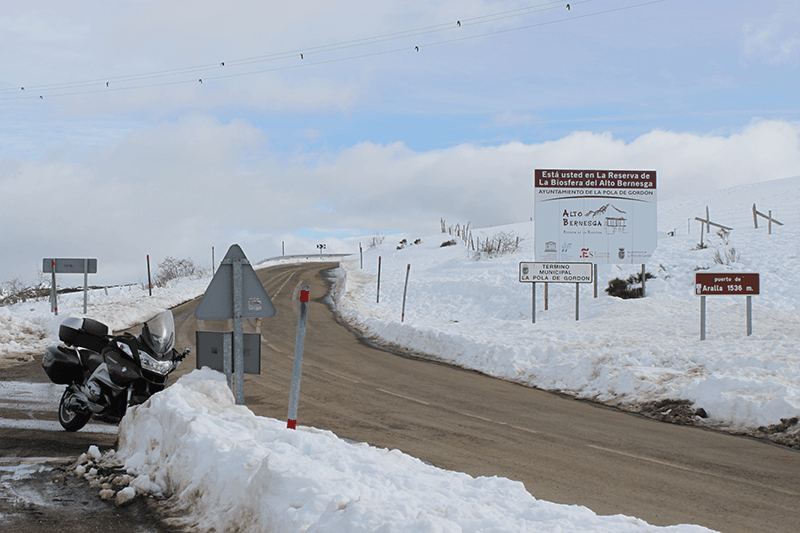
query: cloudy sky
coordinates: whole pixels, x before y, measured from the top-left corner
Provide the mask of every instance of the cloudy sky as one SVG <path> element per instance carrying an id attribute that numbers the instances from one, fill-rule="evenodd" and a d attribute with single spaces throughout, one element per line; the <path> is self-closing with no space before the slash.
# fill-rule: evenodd
<path id="1" fill-rule="evenodd" d="M 99 270 L 90 283 L 145 281 L 148 253 L 154 266 L 168 256 L 193 259 L 199 266 L 210 267 L 212 245 L 218 261 L 231 244 L 238 243 L 253 262 L 282 253 L 314 253 L 323 241 L 331 252 L 354 252 L 363 236 L 400 231 L 435 234 L 441 220 L 485 226 L 523 221 L 532 217 L 532 170 L 540 168 L 656 169 L 659 181 L 659 199 L 800 174 L 800 4 L 794 0 L 755 2 L 747 0 L 601 0 L 548 2 L 474 0 L 307 2 L 140 0 L 70 2 L 33 0 L 0 5 L 0 194 L 0 282 L 20 277 L 34 283 L 44 257 L 97 257 Z M 62 284 L 82 284 L 65 276 Z"/>

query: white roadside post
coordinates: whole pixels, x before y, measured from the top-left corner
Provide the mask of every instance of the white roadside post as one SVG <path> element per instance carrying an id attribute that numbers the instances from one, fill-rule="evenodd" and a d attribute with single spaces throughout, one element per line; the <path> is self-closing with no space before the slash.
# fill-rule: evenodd
<path id="1" fill-rule="evenodd" d="M 296 337 L 293 365 L 292 379 L 291 383 L 289 407 L 287 419 L 287 429 L 296 429 L 299 398 L 300 385 L 302 374 L 302 367 L 306 330 L 308 309 L 309 295 L 310 288 L 302 285 L 301 290 L 300 305 L 298 315 L 298 323 Z"/>

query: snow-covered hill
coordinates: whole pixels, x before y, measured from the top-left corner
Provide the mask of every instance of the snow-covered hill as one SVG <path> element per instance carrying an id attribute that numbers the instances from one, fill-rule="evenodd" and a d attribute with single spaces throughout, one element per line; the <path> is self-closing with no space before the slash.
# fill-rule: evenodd
<path id="1" fill-rule="evenodd" d="M 663 203 L 659 208 L 660 228 L 673 231 L 675 221 L 683 221 L 672 234 L 660 230 L 658 246 L 646 269 L 657 278 L 647 282 L 645 299 L 620 300 L 604 293 L 608 280 L 641 272 L 638 266 L 600 265 L 598 298 L 594 299 L 592 286 L 581 285 L 579 321 L 575 321 L 575 284 L 549 284 L 549 308 L 546 312 L 542 284 L 538 284 L 536 324 L 531 323 L 531 285 L 518 282 L 518 262 L 533 260 L 532 222 L 473 231 L 474 241 L 502 233 L 522 237 L 518 252 L 492 258 L 477 256 L 459 240 L 459 246 L 440 246 L 453 238 L 448 234 L 396 236 L 365 252 L 363 271 L 358 257 L 342 262 L 335 297 L 337 310 L 345 320 L 371 338 L 505 379 L 640 411 L 653 410 L 653 401 L 686 400 L 709 415 L 696 423 L 750 432 L 800 415 L 800 260 L 800 177 L 722 191 L 712 196 Z M 700 299 L 692 292 L 695 271 L 760 273 L 761 293 L 753 298 L 753 336 L 746 336 L 746 298 L 727 296 L 708 297 L 706 341 L 700 341 Z M 713 232 L 702 236 L 707 248 L 699 249 L 700 225 L 693 217 L 704 216 L 708 205 L 712 221 L 735 228 L 728 234 Z M 763 219 L 754 230 L 752 204 L 766 214 L 770 209 L 783 226 L 774 225 L 771 236 Z M 411 264 L 405 318 L 401 323 L 401 311 L 406 271 Z M 377 267 L 381 257 L 380 303 L 377 303 Z M 422 242 L 397 248 L 399 239 Z M 663 402 L 666 410 L 677 403 Z"/>

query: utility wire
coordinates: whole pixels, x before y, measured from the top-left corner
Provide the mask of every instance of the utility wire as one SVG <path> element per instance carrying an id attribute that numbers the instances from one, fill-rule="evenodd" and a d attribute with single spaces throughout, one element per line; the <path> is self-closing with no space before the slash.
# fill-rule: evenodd
<path id="1" fill-rule="evenodd" d="M 505 18 L 521 16 L 552 9 L 563 8 L 563 0 L 556 1 L 473 18 L 464 21 L 452 22 L 347 41 L 325 45 L 236 60 L 152 72 L 135 75 L 131 75 L 34 86 L 25 86 L 21 89 L 40 92 L 64 89 L 73 89 L 105 83 L 107 87 L 117 83 L 144 80 L 191 73 L 198 73 L 226 67 L 235 67 L 262 62 L 296 58 L 301 54 L 305 55 L 336 51 L 349 48 L 368 45 L 449 30 L 457 29 L 461 25 L 471 25 L 492 22 Z M 13 92 L 17 93 L 21 90 L 15 87 L 0 90 L 0 92 Z M 573 3 L 577 5 L 595 0 L 584 0 Z"/>
<path id="2" fill-rule="evenodd" d="M 37 91 L 29 96 L 19 96 L 20 89 L 3 89 L 0 93 L 14 91 L 18 95 L 11 97 L 0 96 L 0 100 L 14 100 L 36 98 L 82 95 L 189 84 L 194 84 L 217 80 L 324 65 L 402 52 L 419 51 L 420 46 L 398 48 L 319 61 L 305 61 L 305 55 L 310 53 L 314 55 L 350 48 L 457 29 L 463 26 L 475 25 L 564 7 L 563 0 L 464 20 L 456 24 L 450 23 L 403 31 L 315 47 L 220 63 L 173 69 L 142 74 L 58 84 L 25 87 L 21 90 Z M 554 20 L 439 41 L 425 44 L 422 48 L 464 41 L 561 23 L 628 10 L 664 2 L 668 0 L 654 0 L 647 2 Z M 223 69 L 298 57 L 304 61 L 292 65 L 191 79 L 136 85 L 119 86 L 120 83 L 158 78 Z M 71 92 L 58 92 L 48 95 L 47 91 L 66 91 L 94 86 L 103 81 L 105 88 Z M 574 6 L 591 2 L 595 0 L 582 0 L 569 3 Z"/>

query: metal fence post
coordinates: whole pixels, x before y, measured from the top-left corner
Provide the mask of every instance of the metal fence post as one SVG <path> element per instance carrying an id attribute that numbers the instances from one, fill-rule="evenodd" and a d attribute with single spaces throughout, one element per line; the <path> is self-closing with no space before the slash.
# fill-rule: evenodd
<path id="1" fill-rule="evenodd" d="M 380 291 L 380 287 L 381 265 L 381 258 L 379 255 L 378 261 L 378 265 L 377 284 L 377 294 L 376 303 L 379 303 Z"/>
<path id="2" fill-rule="evenodd" d="M 407 269 L 403 296 L 402 311 L 401 318 L 401 322 L 404 322 L 405 310 L 407 290 L 411 264 L 408 264 Z"/>
<path id="3" fill-rule="evenodd" d="M 746 303 L 747 325 L 747 336 L 752 336 L 752 296 L 748 295 L 746 298 Z"/>
<path id="4" fill-rule="evenodd" d="M 54 258 L 51 262 L 52 267 L 51 302 L 51 311 L 54 312 L 55 316 L 58 316 L 58 306 L 57 293 L 56 274 L 56 270 L 55 261 Z"/>
<path id="5" fill-rule="evenodd" d="M 149 255 L 147 255 L 147 263 L 148 279 L 148 283 L 149 295 L 152 296 L 152 286 L 151 275 L 150 262 Z"/>

